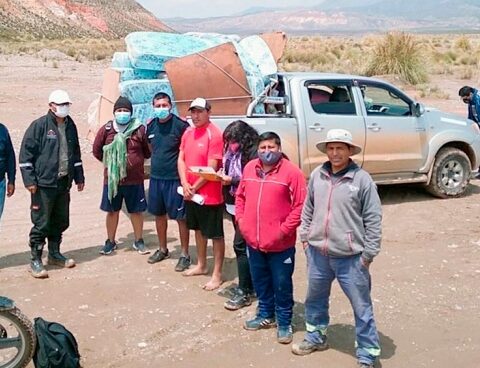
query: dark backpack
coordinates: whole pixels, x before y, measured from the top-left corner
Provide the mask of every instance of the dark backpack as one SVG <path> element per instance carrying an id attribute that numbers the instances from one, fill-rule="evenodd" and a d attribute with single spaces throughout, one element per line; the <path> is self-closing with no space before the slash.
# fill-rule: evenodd
<path id="1" fill-rule="evenodd" d="M 66 329 L 63 325 L 55 322 L 49 322 L 37 316 L 34 321 L 37 343 L 33 359 L 35 368 L 80 368 L 80 358 L 77 341 L 71 332 Z"/>

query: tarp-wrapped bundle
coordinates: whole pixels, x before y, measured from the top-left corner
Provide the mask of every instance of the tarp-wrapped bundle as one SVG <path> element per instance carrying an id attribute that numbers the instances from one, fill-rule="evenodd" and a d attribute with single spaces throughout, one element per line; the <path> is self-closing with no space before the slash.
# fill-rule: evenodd
<path id="1" fill-rule="evenodd" d="M 160 91 L 171 95 L 175 112 L 186 116 L 188 104 L 196 97 L 201 96 L 212 101 L 212 113 L 216 114 L 241 115 L 246 114 L 249 103 L 262 94 L 272 78 L 276 78 L 278 61 L 284 49 L 286 41 L 285 34 L 280 32 L 257 36 L 252 36 L 241 39 L 236 35 L 224 35 L 216 33 L 204 33 L 192 32 L 184 34 L 177 34 L 157 32 L 133 32 L 125 38 L 127 52 L 116 52 L 112 59 L 110 70 L 105 76 L 101 97 L 97 109 L 96 122 L 91 122 L 91 129 L 94 133 L 98 127 L 112 117 L 113 104 L 119 95 L 129 98 L 134 106 L 134 116 L 146 123 L 152 115 L 152 97 Z M 256 113 L 264 113 L 263 103 L 254 108 Z"/>

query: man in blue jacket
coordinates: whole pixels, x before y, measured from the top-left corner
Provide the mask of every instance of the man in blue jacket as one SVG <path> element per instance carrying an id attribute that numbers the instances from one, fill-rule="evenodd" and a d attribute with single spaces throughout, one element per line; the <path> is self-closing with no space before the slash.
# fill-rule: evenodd
<path id="1" fill-rule="evenodd" d="M 5 125 L 0 124 L 0 219 L 4 208 L 5 195 L 10 197 L 14 194 L 15 188 L 15 175 L 16 173 L 15 154 L 9 133 Z M 7 184 L 6 176 L 9 179 Z"/>
<path id="2" fill-rule="evenodd" d="M 472 87 L 468 86 L 463 86 L 459 91 L 459 95 L 464 103 L 468 105 L 468 118 L 476 122 L 480 127 L 480 92 L 476 89 Z M 479 171 L 476 176 L 476 179 L 480 179 L 480 167 Z"/>
<path id="3" fill-rule="evenodd" d="M 305 355 L 327 349 L 327 329 L 329 322 L 329 300 L 332 282 L 336 278 L 351 304 L 354 312 L 356 332 L 356 354 L 360 368 L 373 368 L 375 361 L 380 353 L 380 344 L 373 313 L 373 307 L 370 294 L 371 284 L 369 266 L 380 250 L 382 209 L 376 187 L 369 174 L 354 163 L 350 157 L 361 152 L 361 148 L 353 143 L 351 133 L 342 129 L 332 129 L 327 134 L 327 140 L 317 143 L 317 149 L 326 154 L 329 160 L 312 172 L 302 213 L 300 229 L 300 236 L 307 257 L 308 289 L 305 304 L 306 332 L 304 340 L 299 344 L 292 345 L 292 352 L 297 355 Z"/>

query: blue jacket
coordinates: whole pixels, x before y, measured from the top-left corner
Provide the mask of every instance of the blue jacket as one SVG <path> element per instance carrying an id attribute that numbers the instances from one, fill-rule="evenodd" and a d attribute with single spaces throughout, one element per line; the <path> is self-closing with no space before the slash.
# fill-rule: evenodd
<path id="1" fill-rule="evenodd" d="M 0 123 L 0 181 L 4 180 L 5 176 L 8 175 L 8 184 L 15 184 L 16 167 L 16 163 L 15 154 L 9 133 L 7 129 L 4 125 Z"/>
<path id="2" fill-rule="evenodd" d="M 472 100 L 469 102 L 468 107 L 468 118 L 480 124 L 480 92 L 474 88 Z"/>

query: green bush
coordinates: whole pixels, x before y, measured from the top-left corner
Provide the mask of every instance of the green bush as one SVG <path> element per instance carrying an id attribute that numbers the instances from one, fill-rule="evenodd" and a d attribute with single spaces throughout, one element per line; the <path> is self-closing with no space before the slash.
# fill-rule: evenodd
<path id="1" fill-rule="evenodd" d="M 399 76 L 407 82 L 414 85 L 426 82 L 428 77 L 425 67 L 426 63 L 421 52 L 420 48 L 412 35 L 402 32 L 390 32 L 373 48 L 373 55 L 366 71 L 367 76 L 378 75 L 391 74 Z"/>

